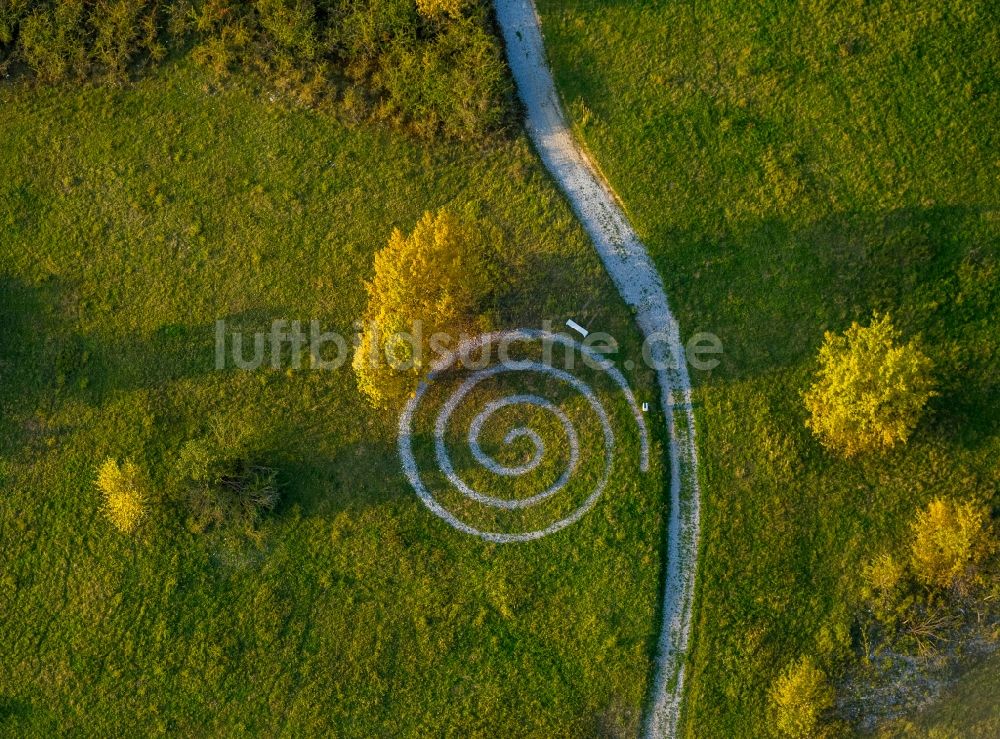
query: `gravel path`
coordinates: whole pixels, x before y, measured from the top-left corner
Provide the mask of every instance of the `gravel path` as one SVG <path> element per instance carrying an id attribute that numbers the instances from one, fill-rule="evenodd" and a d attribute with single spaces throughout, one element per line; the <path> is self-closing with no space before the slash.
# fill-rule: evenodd
<path id="1" fill-rule="evenodd" d="M 505 39 L 509 63 L 527 113 L 526 127 L 545 165 L 562 188 L 624 300 L 635 310 L 637 323 L 649 343 L 651 355 L 658 368 L 662 405 L 669 433 L 671 478 L 665 578 L 657 666 L 644 728 L 647 737 L 672 737 L 677 734 L 684 684 L 684 671 L 690 632 L 698 547 L 700 496 L 690 382 L 677 323 L 670 312 L 660 275 L 620 208 L 615 197 L 570 132 L 546 60 L 538 15 L 533 0 L 495 0 L 496 14 Z"/>

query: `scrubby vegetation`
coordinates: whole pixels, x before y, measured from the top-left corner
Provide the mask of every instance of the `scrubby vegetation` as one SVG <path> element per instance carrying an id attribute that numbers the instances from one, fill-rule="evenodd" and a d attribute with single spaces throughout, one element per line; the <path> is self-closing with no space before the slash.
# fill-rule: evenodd
<path id="1" fill-rule="evenodd" d="M 353 361 L 359 389 L 378 408 L 399 410 L 435 361 L 456 349 L 459 341 L 497 326 L 499 301 L 510 288 L 510 273 L 504 257 L 503 238 L 499 231 L 470 217 L 461 217 L 446 208 L 434 213 L 427 211 L 408 236 L 394 229 L 387 246 L 375 254 L 373 279 L 365 285 L 369 301 L 362 319 L 363 328 Z"/>
<path id="2" fill-rule="evenodd" d="M 296 103 L 335 109 L 349 119 L 379 119 L 404 125 L 425 136 L 440 134 L 462 139 L 478 139 L 502 128 L 508 120 L 511 91 L 500 42 L 493 32 L 489 4 L 483 0 L 455 0 L 432 2 L 406 0 L 99 0 L 4 0 L 0 5 L 0 73 L 28 70 L 38 79 L 49 82 L 92 79 L 118 83 L 175 55 L 189 53 L 221 79 L 232 79 L 232 73 L 252 71 L 274 92 Z"/>
<path id="3" fill-rule="evenodd" d="M 870 657 L 879 645 L 872 645 L 869 636 L 898 650 L 925 652 L 953 639 L 963 626 L 973 622 L 987 634 L 1000 622 L 1000 605 L 995 602 L 1000 592 L 1000 564 L 996 560 L 998 541 L 988 508 L 976 502 L 936 498 L 912 515 L 909 538 L 902 548 L 879 551 L 864 567 L 862 593 L 870 620 L 864 627 L 865 657 Z"/>
<path id="4" fill-rule="evenodd" d="M 915 342 L 898 344 L 899 337 L 888 316 L 875 316 L 870 326 L 864 328 L 855 321 L 842 336 L 827 331 L 819 356 L 820 367 L 816 381 L 805 395 L 806 405 L 811 415 L 806 424 L 828 447 L 847 456 L 904 444 L 917 424 L 928 400 L 934 396 L 931 362 Z"/>
<path id="5" fill-rule="evenodd" d="M 264 514 L 274 509 L 280 498 L 276 470 L 260 463 L 254 453 L 243 443 L 226 443 L 225 434 L 218 433 L 189 441 L 181 449 L 175 473 L 179 489 L 190 510 L 190 524 L 193 530 L 200 533 L 214 528 L 237 527 L 250 535 L 254 534 Z"/>
<path id="6" fill-rule="evenodd" d="M 979 501 L 937 498 L 912 513 L 908 535 L 903 542 L 880 549 L 863 569 L 860 608 L 855 619 L 859 638 L 856 659 L 847 662 L 841 693 L 844 712 L 870 731 L 887 719 L 895 719 L 924 707 L 970 663 L 995 650 L 1000 636 L 1000 562 L 996 556 L 1000 542 L 988 510 Z"/>

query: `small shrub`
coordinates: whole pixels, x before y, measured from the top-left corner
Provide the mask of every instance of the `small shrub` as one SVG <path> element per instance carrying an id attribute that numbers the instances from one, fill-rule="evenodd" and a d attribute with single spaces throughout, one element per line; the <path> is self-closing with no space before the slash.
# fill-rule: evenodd
<path id="1" fill-rule="evenodd" d="M 262 26 L 278 49 L 287 57 L 288 64 L 298 60 L 309 61 L 315 58 L 319 50 L 319 46 L 316 22 L 316 10 L 311 0 L 256 0 L 255 4 Z"/>
<path id="2" fill-rule="evenodd" d="M 424 17 L 433 19 L 442 16 L 446 16 L 457 17 L 461 15 L 464 0 L 416 0 L 418 12 Z"/>
<path id="3" fill-rule="evenodd" d="M 975 581 L 979 568 L 994 547 L 989 530 L 989 514 L 986 509 L 967 502 L 959 502 L 938 498 L 929 503 L 925 509 L 919 511 L 913 523 L 912 566 L 917 579 L 923 584 L 941 588 L 955 588 L 962 592 Z"/>
<path id="4" fill-rule="evenodd" d="M 178 473 L 181 488 L 189 507 L 191 528 L 198 533 L 231 525 L 243 527 L 247 531 L 253 531 L 261 522 L 264 514 L 274 509 L 280 500 L 276 470 L 253 462 L 250 455 L 243 449 L 227 449 L 215 439 L 200 439 L 187 442 L 182 449 L 178 461 Z"/>
<path id="5" fill-rule="evenodd" d="M 866 585 L 872 590 L 885 594 L 893 592 L 898 588 L 906 573 L 904 564 L 888 553 L 882 553 L 873 559 L 864 569 L 864 577 Z"/>
<path id="6" fill-rule="evenodd" d="M 127 534 L 133 533 L 145 515 L 146 503 L 145 487 L 141 471 L 137 465 L 127 459 L 120 465 L 116 460 L 108 458 L 98 469 L 96 484 L 103 496 L 102 510 L 110 522 L 121 532 Z"/>
<path id="7" fill-rule="evenodd" d="M 820 367 L 816 381 L 805 395 L 805 403 L 811 415 L 806 424 L 827 447 L 848 457 L 906 442 L 920 418 L 927 400 L 934 395 L 930 361 L 914 342 L 901 345 L 888 316 L 876 316 L 868 328 L 854 323 L 843 336 L 827 332 L 819 356 Z"/>
<path id="8" fill-rule="evenodd" d="M 911 585 L 912 573 L 908 570 L 906 562 L 884 551 L 864 566 L 862 573 L 863 578 L 862 595 L 866 600 L 873 616 L 884 626 L 892 630 L 905 615 L 913 599 L 906 597 Z"/>
<path id="9" fill-rule="evenodd" d="M 126 74 L 126 68 L 138 50 L 144 29 L 146 12 L 144 0 L 95 0 L 90 11 L 89 24 L 93 31 L 93 39 L 90 43 L 90 57 L 111 79 L 123 79 Z"/>
<path id="10" fill-rule="evenodd" d="M 790 737 L 812 737 L 816 735 L 822 714 L 834 705 L 835 692 L 829 684 L 825 673 L 813 661 L 808 655 L 803 655 L 799 660 L 788 667 L 772 686 L 769 697 L 776 727 L 780 735 Z"/>
<path id="11" fill-rule="evenodd" d="M 461 336 L 478 333 L 489 326 L 487 314 L 504 287 L 505 279 L 498 255 L 499 240 L 482 225 L 443 209 L 435 213 L 427 212 L 408 236 L 395 229 L 387 246 L 375 255 L 374 278 L 366 287 L 369 300 L 364 316 L 364 328 L 353 362 L 359 389 L 376 407 L 397 408 L 414 390 L 437 356 L 430 341 L 435 334 L 448 336 L 451 351 L 455 349 Z"/>
<path id="12" fill-rule="evenodd" d="M 4 46 L 11 44 L 14 39 L 16 30 L 21 19 L 28 13 L 31 6 L 31 0 L 3 0 L 0 4 L 0 63 L 4 58 Z"/>

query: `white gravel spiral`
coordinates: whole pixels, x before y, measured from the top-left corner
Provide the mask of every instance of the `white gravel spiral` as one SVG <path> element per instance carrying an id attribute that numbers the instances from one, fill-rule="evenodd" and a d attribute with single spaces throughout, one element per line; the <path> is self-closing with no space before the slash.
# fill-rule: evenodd
<path id="1" fill-rule="evenodd" d="M 569 484 L 580 461 L 579 435 L 567 414 L 553 402 L 536 394 L 515 394 L 491 400 L 474 417 L 469 427 L 467 441 L 473 460 L 488 472 L 503 477 L 520 477 L 537 469 L 544 460 L 547 448 L 539 433 L 533 429 L 521 426 L 510 429 L 503 438 L 503 444 L 508 446 L 523 438 L 531 441 L 533 448 L 531 459 L 517 466 L 504 465 L 482 450 L 480 438 L 484 426 L 497 411 L 511 406 L 531 406 L 550 413 L 563 428 L 569 460 L 558 478 L 544 490 L 524 498 L 501 498 L 485 494 L 474 489 L 456 472 L 445 442 L 450 420 L 454 412 L 478 384 L 492 377 L 529 373 L 559 380 L 585 399 L 600 423 L 603 437 L 603 465 L 599 479 L 582 503 L 567 515 L 543 528 L 524 532 L 484 531 L 465 522 L 439 503 L 423 481 L 412 448 L 413 419 L 430 386 L 444 373 L 455 367 L 460 357 L 497 343 L 505 347 L 517 342 L 549 342 L 572 348 L 605 372 L 618 387 L 632 411 L 640 431 L 640 468 L 647 472 L 649 464 L 649 441 L 644 417 L 624 376 L 602 355 L 566 335 L 530 329 L 488 333 L 462 342 L 457 350 L 434 368 L 409 401 L 400 418 L 399 449 L 403 468 L 414 490 L 429 509 L 456 529 L 492 542 L 500 543 L 530 541 L 562 529 L 580 519 L 594 504 L 604 490 L 613 465 L 615 437 L 609 415 L 592 388 L 570 372 L 533 360 L 504 360 L 493 366 L 471 372 L 443 403 L 434 423 L 435 458 L 437 466 L 452 487 L 470 500 L 489 507 L 506 510 L 526 509 L 555 496 Z"/>

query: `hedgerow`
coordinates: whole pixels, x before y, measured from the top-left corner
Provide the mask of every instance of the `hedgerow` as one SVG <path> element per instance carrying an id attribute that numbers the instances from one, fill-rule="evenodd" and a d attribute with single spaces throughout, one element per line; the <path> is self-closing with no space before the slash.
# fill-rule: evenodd
<path id="1" fill-rule="evenodd" d="M 427 137 L 442 135 L 458 139 L 478 139 L 505 127 L 512 91 L 498 37 L 493 30 L 489 4 L 482 0 L 449 0 L 445 2 L 406 0 L 115 0 L 0 0 L 0 73 L 50 82 L 96 80 L 120 84 L 174 54 L 188 53 L 222 79 L 250 71 L 277 94 L 294 103 L 338 110 L 352 119 L 383 119 Z"/>

